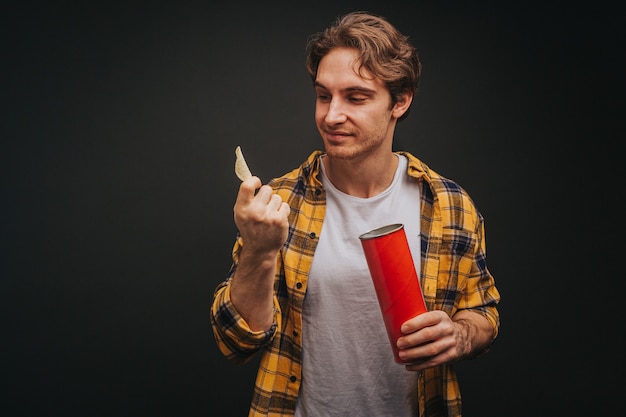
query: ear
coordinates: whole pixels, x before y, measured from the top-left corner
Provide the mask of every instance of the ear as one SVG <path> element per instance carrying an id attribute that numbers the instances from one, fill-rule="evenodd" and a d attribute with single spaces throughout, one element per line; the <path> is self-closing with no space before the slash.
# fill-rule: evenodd
<path id="1" fill-rule="evenodd" d="M 392 114 L 394 118 L 399 119 L 403 115 L 404 115 L 412 103 L 413 95 L 411 92 L 405 92 L 395 104 L 392 110 Z"/>

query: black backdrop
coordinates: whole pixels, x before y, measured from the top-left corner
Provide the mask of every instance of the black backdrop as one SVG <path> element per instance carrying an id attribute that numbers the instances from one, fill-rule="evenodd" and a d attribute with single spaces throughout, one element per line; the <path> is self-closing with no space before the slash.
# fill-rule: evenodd
<path id="1" fill-rule="evenodd" d="M 625 370 L 619 308 L 624 274 L 618 266 L 624 247 L 623 205 L 624 169 L 617 147 L 624 138 L 624 35 L 620 14 L 599 2 L 577 7 L 572 4 L 411 2 L 314 2 L 303 4 L 176 2 L 4 2 L 0 13 L 2 37 L 2 169 L 0 407 L 5 416 L 246 416 L 257 361 L 240 368 L 227 362 L 217 351 L 208 320 L 213 289 L 226 276 L 235 232 L 231 212 L 239 182 L 233 174 L 234 146 L 241 145 L 254 172 L 265 180 L 293 168 L 320 144 L 313 122 L 313 91 L 303 66 L 306 37 L 346 11 L 363 8 L 386 16 L 415 41 L 425 67 L 420 91 L 409 119 L 399 125 L 395 147 L 413 152 L 438 171 L 460 182 L 470 193 L 486 219 L 489 264 L 502 294 L 502 335 L 486 357 L 458 364 L 467 416 L 529 416 L 614 415 L 623 409 L 623 383 L 613 382 Z"/>

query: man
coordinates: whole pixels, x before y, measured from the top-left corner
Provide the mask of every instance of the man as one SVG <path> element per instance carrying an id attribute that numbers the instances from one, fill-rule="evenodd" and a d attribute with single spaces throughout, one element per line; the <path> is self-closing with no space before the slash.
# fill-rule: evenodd
<path id="1" fill-rule="evenodd" d="M 264 186 L 256 176 L 242 182 L 234 208 L 234 219 L 239 232 L 233 251 L 233 263 L 226 280 L 217 287 L 210 315 L 219 349 L 231 360 L 243 364 L 260 350 L 262 355 L 249 416 L 461 416 L 461 397 L 453 362 L 485 353 L 498 334 L 500 296 L 486 264 L 483 219 L 466 192 L 454 182 L 441 176 L 408 152 L 392 152 L 395 125 L 407 115 L 418 86 L 421 67 L 415 48 L 385 18 L 355 11 L 309 39 L 307 65 L 316 93 L 315 119 L 325 150 L 313 152 L 301 166 Z M 363 232 L 392 223 L 403 223 L 429 311 L 405 322 L 397 346 L 404 365 L 395 363 L 359 238 Z"/>

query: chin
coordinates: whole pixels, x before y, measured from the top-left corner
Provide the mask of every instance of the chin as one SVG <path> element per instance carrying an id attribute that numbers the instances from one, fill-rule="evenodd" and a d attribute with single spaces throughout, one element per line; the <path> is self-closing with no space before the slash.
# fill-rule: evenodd
<path id="1" fill-rule="evenodd" d="M 352 149 L 346 146 L 329 146 L 327 145 L 325 150 L 328 157 L 335 159 L 342 160 L 346 160 L 351 159 L 356 156 L 356 152 Z"/>

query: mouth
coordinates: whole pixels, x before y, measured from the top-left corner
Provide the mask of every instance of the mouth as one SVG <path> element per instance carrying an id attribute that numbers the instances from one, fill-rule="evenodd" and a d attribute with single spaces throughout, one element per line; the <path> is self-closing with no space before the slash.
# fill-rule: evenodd
<path id="1" fill-rule="evenodd" d="M 353 135 L 349 132 L 343 131 L 324 130 L 326 136 L 329 141 L 342 141 L 351 136 Z"/>

